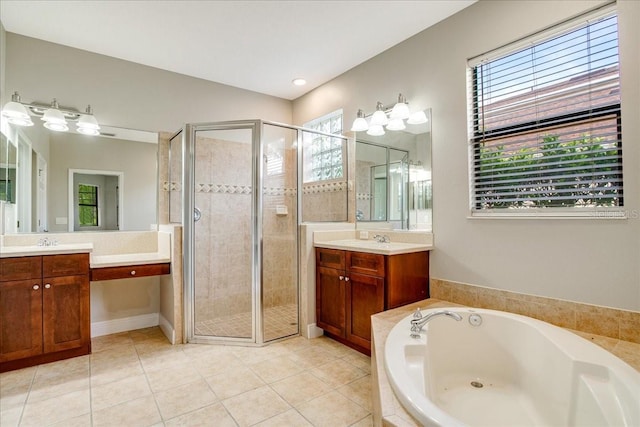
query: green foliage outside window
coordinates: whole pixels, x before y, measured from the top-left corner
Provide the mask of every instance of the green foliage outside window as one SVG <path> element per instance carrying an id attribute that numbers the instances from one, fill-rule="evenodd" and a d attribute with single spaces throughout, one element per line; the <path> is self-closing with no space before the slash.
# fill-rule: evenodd
<path id="1" fill-rule="evenodd" d="M 480 209 L 509 208 L 586 207 L 619 206 L 622 198 L 621 184 L 622 180 L 619 148 L 613 143 L 603 143 L 603 139 L 585 135 L 579 139 L 563 142 L 555 135 L 544 136 L 541 144 L 537 147 L 528 147 L 507 151 L 505 145 L 481 146 L 479 150 L 480 161 L 476 170 L 476 203 Z"/>
<path id="2" fill-rule="evenodd" d="M 98 186 L 79 184 L 78 189 L 78 208 L 79 226 L 98 226 Z"/>

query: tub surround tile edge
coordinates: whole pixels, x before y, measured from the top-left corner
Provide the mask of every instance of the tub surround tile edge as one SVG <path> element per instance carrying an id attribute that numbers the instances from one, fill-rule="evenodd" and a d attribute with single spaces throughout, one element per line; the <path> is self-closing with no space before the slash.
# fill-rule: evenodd
<path id="1" fill-rule="evenodd" d="M 430 294 L 432 298 L 448 301 L 472 307 L 500 310 L 535 318 L 565 328 L 640 344 L 640 312 L 608 307 L 519 293 L 435 278 L 430 279 Z"/>

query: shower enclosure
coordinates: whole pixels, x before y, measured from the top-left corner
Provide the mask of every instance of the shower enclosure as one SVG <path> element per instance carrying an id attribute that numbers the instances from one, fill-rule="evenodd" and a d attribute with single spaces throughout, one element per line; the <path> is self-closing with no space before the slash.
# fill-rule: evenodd
<path id="1" fill-rule="evenodd" d="M 185 337 L 188 342 L 217 342 L 255 344 L 259 345 L 299 333 L 299 304 L 298 229 L 301 209 L 303 157 L 301 147 L 316 134 L 340 141 L 341 155 L 346 159 L 346 138 L 282 124 L 258 120 L 188 124 L 171 139 L 170 146 L 170 174 L 181 177 L 181 185 L 176 184 L 169 197 L 170 219 L 175 221 L 179 215 L 183 226 L 184 315 Z"/>

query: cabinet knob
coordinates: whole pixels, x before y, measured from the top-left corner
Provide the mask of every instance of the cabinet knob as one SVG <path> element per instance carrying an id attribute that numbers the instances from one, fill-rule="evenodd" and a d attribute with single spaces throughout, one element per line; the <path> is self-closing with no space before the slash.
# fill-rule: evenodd
<path id="1" fill-rule="evenodd" d="M 339 280 L 341 280 L 341 281 L 345 279 L 345 277 L 341 275 L 339 276 Z"/>
<path id="2" fill-rule="evenodd" d="M 33 290 L 37 290 L 41 287 L 40 286 L 36 284 L 37 285 L 33 285 Z"/>
<path id="3" fill-rule="evenodd" d="M 136 274 L 136 271 L 134 270 L 132 270 L 130 274 L 133 276 L 137 275 Z"/>
<path id="4" fill-rule="evenodd" d="M 345 277 L 344 279 L 347 283 L 350 279 L 349 277 Z"/>
<path id="5" fill-rule="evenodd" d="M 44 286 L 46 289 L 50 289 L 51 288 L 51 284 L 47 284 L 49 283 L 45 284 Z"/>

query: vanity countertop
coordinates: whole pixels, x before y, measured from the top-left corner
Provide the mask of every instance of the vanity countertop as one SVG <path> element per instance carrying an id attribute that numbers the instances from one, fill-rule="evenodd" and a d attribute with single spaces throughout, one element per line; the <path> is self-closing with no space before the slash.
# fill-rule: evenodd
<path id="1" fill-rule="evenodd" d="M 93 243 L 75 243 L 73 244 L 61 244 L 50 246 L 0 246 L 0 258 L 11 257 L 35 256 L 44 255 L 54 255 L 80 253 L 91 253 L 93 250 Z"/>
<path id="2" fill-rule="evenodd" d="M 397 255 L 401 254 L 428 251 L 433 249 L 433 245 L 424 243 L 394 242 L 384 243 L 380 243 L 374 240 L 350 239 L 343 239 L 339 240 L 317 241 L 313 243 L 315 247 L 361 252 L 365 252 L 386 255 Z"/>
<path id="3" fill-rule="evenodd" d="M 99 268 L 124 266 L 167 263 L 171 262 L 170 255 L 159 252 L 154 252 L 152 253 L 137 253 L 127 254 L 105 255 L 92 255 L 90 263 L 91 268 Z"/>

